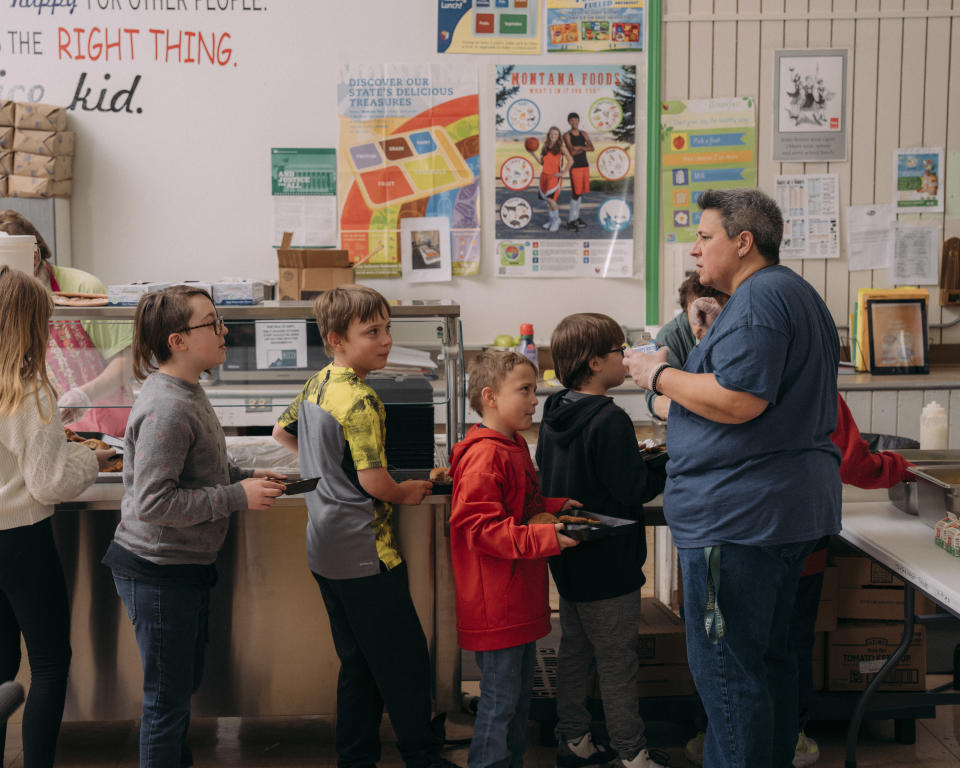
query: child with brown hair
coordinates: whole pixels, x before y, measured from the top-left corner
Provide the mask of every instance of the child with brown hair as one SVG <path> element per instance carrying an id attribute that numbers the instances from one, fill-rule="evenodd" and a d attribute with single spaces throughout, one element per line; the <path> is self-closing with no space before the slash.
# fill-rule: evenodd
<path id="1" fill-rule="evenodd" d="M 51 520 L 55 503 L 74 498 L 97 479 L 97 471 L 111 461 L 113 450 L 92 451 L 86 446 L 67 442 L 56 404 L 57 396 L 43 364 L 53 303 L 41 283 L 24 272 L 4 266 L 0 268 L 0 316 L 4 317 L 0 346 L 0 682 L 15 679 L 21 663 L 21 632 L 30 657 L 31 681 L 22 723 L 23 764 L 32 768 L 52 766 L 64 707 L 70 657 L 70 609 L 62 566 L 54 543 Z M 6 723 L 0 721 L 0 764 L 4 754 Z"/>
<path id="2" fill-rule="evenodd" d="M 192 765 L 192 757 L 186 741 L 190 718 L 190 700 L 202 680 L 207 632 L 210 590 L 216 579 L 215 561 L 235 511 L 269 509 L 284 489 L 277 481 L 283 477 L 267 470 L 243 471 L 228 459 L 222 427 L 199 381 L 201 373 L 224 362 L 226 326 L 206 291 L 181 285 L 143 295 L 138 304 L 134 321 L 134 374 L 144 382 L 130 415 L 124 441 L 122 518 L 102 562 L 111 568 L 117 590 L 132 621 L 143 667 L 144 693 L 140 731 L 140 765 L 144 768 Z"/>
<path id="3" fill-rule="evenodd" d="M 525 732 L 534 671 L 536 641 L 550 632 L 546 558 L 578 543 L 562 533 L 563 524 L 554 519 L 552 524 L 526 524 L 537 515 L 564 511 L 581 505 L 569 498 L 542 498 L 528 447 L 520 431 L 530 428 L 536 407 L 536 370 L 530 361 L 516 352 L 482 351 L 469 366 L 469 405 L 483 417 L 452 450 L 453 495 L 450 522 L 450 546 L 456 586 L 457 625 L 460 648 L 474 651 L 481 671 L 481 693 L 468 759 L 469 768 L 522 765 L 525 748 Z"/>
<path id="4" fill-rule="evenodd" d="M 649 755 L 643 721 L 638 712 L 638 629 L 641 619 L 641 588 L 645 580 L 642 570 L 647 555 L 642 505 L 664 490 L 665 481 L 664 460 L 649 466 L 640 453 L 632 420 L 606 393 L 624 382 L 622 326 L 605 314 L 587 313 L 566 316 L 552 332 L 551 351 L 558 377 L 567 388 L 550 396 L 545 405 L 536 453 L 546 494 L 577 497 L 593 513 L 639 521 L 622 535 L 591 541 L 550 560 L 550 568 L 560 596 L 561 637 L 557 673 L 557 735 L 559 742 L 557 765 L 566 768 L 605 763 L 617 758 L 620 768 L 643 768 L 657 765 Z M 590 731 L 591 717 L 585 703 L 593 685 L 593 671 L 596 669 L 611 748 L 594 744 Z"/>
<path id="5" fill-rule="evenodd" d="M 433 485 L 429 481 L 412 480 L 396 483 L 387 471 L 384 405 L 366 380 L 368 374 L 385 366 L 392 346 L 389 305 L 380 293 L 360 284 L 329 289 L 316 298 L 314 308 L 319 331 L 333 362 L 311 377 L 274 427 L 274 439 L 298 453 L 303 476 L 320 478 L 316 489 L 306 494 L 308 517 L 306 544 L 308 565 L 322 595 L 341 667 L 339 675 L 336 747 L 340 768 L 374 766 L 380 759 L 379 725 L 385 707 L 398 740 L 398 748 L 407 768 L 443 765 L 440 740 L 431 729 L 431 667 L 426 639 L 409 592 L 407 568 L 400 552 L 393 521 L 393 504 L 419 505 Z"/>

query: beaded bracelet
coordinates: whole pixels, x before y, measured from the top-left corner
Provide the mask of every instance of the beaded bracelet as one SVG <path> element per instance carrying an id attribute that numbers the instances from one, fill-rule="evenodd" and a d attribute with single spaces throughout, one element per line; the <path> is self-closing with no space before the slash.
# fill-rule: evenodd
<path id="1" fill-rule="evenodd" d="M 649 379 L 649 384 L 648 388 L 656 395 L 663 395 L 663 393 L 657 390 L 657 383 L 663 371 L 668 368 L 672 367 L 668 362 L 661 362 L 651 373 Z"/>

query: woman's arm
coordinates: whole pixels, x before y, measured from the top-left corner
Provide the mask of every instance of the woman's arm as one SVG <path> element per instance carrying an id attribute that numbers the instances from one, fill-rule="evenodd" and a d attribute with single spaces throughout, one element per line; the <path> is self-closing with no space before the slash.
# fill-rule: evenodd
<path id="1" fill-rule="evenodd" d="M 666 396 L 688 410 L 702 417 L 719 423 L 732 424 L 741 424 L 760 416 L 769 404 L 766 400 L 747 392 L 725 389 L 717 381 L 713 373 L 695 374 L 673 368 L 668 368 L 661 372 L 657 382 L 657 391 Z M 644 387 L 647 382 L 639 382 Z"/>

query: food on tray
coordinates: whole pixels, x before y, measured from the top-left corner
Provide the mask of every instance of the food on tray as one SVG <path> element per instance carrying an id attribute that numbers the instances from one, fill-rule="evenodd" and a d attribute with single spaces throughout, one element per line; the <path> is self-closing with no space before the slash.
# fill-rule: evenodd
<path id="1" fill-rule="evenodd" d="M 102 440 L 95 438 L 84 438 L 77 434 L 71 429 L 64 427 L 65 436 L 69 442 L 75 442 L 86 446 L 92 450 L 111 450 L 110 446 Z M 121 455 L 118 455 L 113 461 L 101 470 L 104 472 L 120 472 L 123 468 L 123 460 Z"/>
<path id="2" fill-rule="evenodd" d="M 105 306 L 109 303 L 107 294 L 103 294 L 60 292 L 53 292 L 53 298 L 54 304 L 64 306 L 72 306 L 76 307 L 91 306 Z"/>
<path id="3" fill-rule="evenodd" d="M 592 517 L 563 514 L 556 519 L 566 524 L 586 524 L 593 525 L 602 524 L 600 520 Z"/>
<path id="4" fill-rule="evenodd" d="M 557 517 L 552 514 L 545 512 L 540 512 L 530 517 L 526 522 L 526 524 L 555 524 L 559 521 Z"/>
<path id="5" fill-rule="evenodd" d="M 434 483 L 441 484 L 452 484 L 452 478 L 449 472 L 449 467 L 436 467 L 430 471 L 429 480 Z"/>

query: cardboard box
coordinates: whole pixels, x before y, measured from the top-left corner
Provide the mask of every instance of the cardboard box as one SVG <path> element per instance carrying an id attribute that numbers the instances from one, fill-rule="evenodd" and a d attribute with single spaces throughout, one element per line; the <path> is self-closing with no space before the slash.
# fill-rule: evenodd
<path id="1" fill-rule="evenodd" d="M 655 598 L 643 598 L 642 603 L 642 615 L 639 631 L 638 655 L 641 664 L 651 663 L 687 665 L 685 623 L 665 605 Z"/>
<path id="2" fill-rule="evenodd" d="M 75 148 L 75 134 L 70 131 L 50 131 L 14 130 L 12 147 L 15 151 L 46 155 L 73 155 Z M 0 148 L 4 148 L 1 142 Z"/>
<path id="3" fill-rule="evenodd" d="M 833 564 L 838 570 L 840 588 L 850 588 L 866 586 L 892 586 L 903 587 L 903 582 L 892 574 L 889 570 L 870 558 L 857 556 L 839 556 L 833 559 Z"/>
<path id="4" fill-rule="evenodd" d="M 12 127 L 14 123 L 15 103 L 11 100 L 4 100 L 0 99 L 0 127 Z"/>
<path id="5" fill-rule="evenodd" d="M 838 613 L 836 600 L 822 600 L 818 606 L 818 611 L 814 631 L 818 633 L 833 631 L 837 626 Z"/>
<path id="6" fill-rule="evenodd" d="M 237 280 L 235 281 L 217 281 L 212 284 L 214 305 L 252 305 L 262 303 L 264 299 L 264 283 L 257 281 Z"/>
<path id="7" fill-rule="evenodd" d="M 300 248 L 291 248 L 292 234 L 288 232 L 283 235 L 281 248 L 277 250 L 279 267 L 278 286 L 279 300 L 301 300 L 303 291 L 317 292 L 354 282 L 353 266 L 350 262 L 348 252 L 343 250 Z"/>
<path id="8" fill-rule="evenodd" d="M 7 196 L 8 181 L 8 177 L 5 175 L 0 175 L 0 197 L 4 197 Z"/>
<path id="9" fill-rule="evenodd" d="M 14 119 L 14 128 L 28 130 L 63 131 L 67 126 L 67 112 L 65 108 L 59 106 L 28 102 L 17 102 L 15 106 Z"/>
<path id="10" fill-rule="evenodd" d="M 690 695 L 695 692 L 695 688 L 691 673 L 686 664 L 640 664 L 638 676 L 638 688 L 641 697 L 680 696 Z"/>
<path id="11" fill-rule="evenodd" d="M 15 175 L 10 175 L 8 179 L 7 195 L 11 197 L 34 198 L 49 198 L 53 197 L 68 198 L 72 195 L 72 180 L 56 181 L 50 178 L 45 178 Z"/>
<path id="12" fill-rule="evenodd" d="M 903 623 L 869 623 L 857 622 L 841 625 L 828 635 L 827 664 L 827 688 L 832 691 L 863 691 L 884 663 L 894 652 L 902 639 Z M 887 691 L 911 691 L 926 690 L 926 659 L 924 626 L 917 625 L 913 640 L 895 668 L 890 672 L 879 689 Z"/>
<path id="13" fill-rule="evenodd" d="M 902 621 L 904 616 L 904 589 L 894 587 L 873 587 L 847 588 L 842 587 L 837 591 L 837 619 Z M 934 613 L 936 609 L 934 604 L 926 597 L 918 593 L 915 596 L 914 614 Z"/>
<path id="14" fill-rule="evenodd" d="M 161 290 L 171 285 L 171 283 L 165 282 L 137 282 L 133 283 L 112 285 L 108 285 L 108 304 L 120 306 L 136 306 L 141 296 L 146 293 Z"/>
<path id="15" fill-rule="evenodd" d="M 0 151 L 0 175 L 10 175 L 13 171 L 15 153 L 10 150 Z"/>
<path id="16" fill-rule="evenodd" d="M 9 127 L 0 127 L 0 150 L 11 150 L 13 149 L 15 129 L 10 125 Z"/>
<path id="17" fill-rule="evenodd" d="M 23 152 L 17 152 L 12 155 L 11 172 L 18 175 L 35 177 L 50 178 L 57 180 L 72 179 L 73 157 L 68 155 L 49 156 Z"/>

